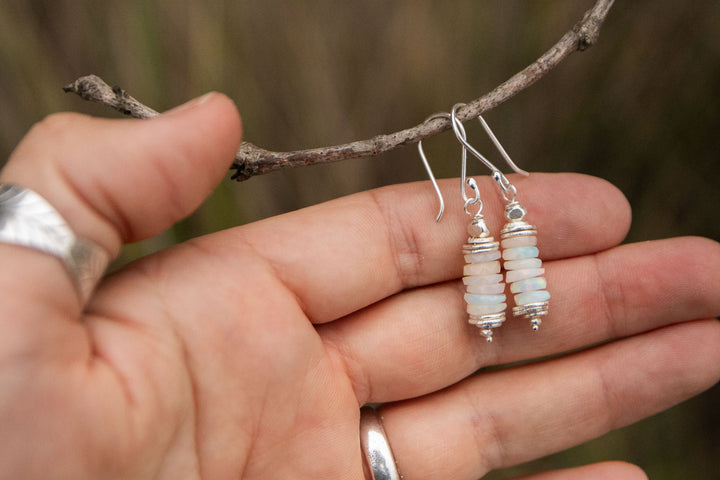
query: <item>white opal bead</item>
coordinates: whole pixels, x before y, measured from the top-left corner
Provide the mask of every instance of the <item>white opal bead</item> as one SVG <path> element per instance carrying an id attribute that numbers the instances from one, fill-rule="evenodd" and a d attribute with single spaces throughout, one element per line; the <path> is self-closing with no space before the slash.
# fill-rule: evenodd
<path id="1" fill-rule="evenodd" d="M 467 304 L 467 308 L 466 310 L 469 315 L 484 315 L 500 313 L 505 311 L 507 307 L 507 303 L 498 303 L 494 304 Z"/>
<path id="2" fill-rule="evenodd" d="M 537 247 L 531 246 L 524 247 L 518 247 L 506 249 L 503 252 L 503 260 L 515 260 L 525 258 L 533 258 L 538 257 L 539 251 Z"/>
<path id="3" fill-rule="evenodd" d="M 527 305 L 527 304 L 544 302 L 550 299 L 550 293 L 545 290 L 541 290 L 537 291 L 531 291 L 518 294 L 514 296 L 515 304 L 518 305 Z"/>
<path id="4" fill-rule="evenodd" d="M 540 317 L 548 315 L 548 301 L 551 295 L 547 290 L 547 282 L 544 277 L 545 269 L 540 258 L 535 227 L 522 221 L 525 212 L 518 204 L 510 202 L 506 208 L 506 213 L 511 221 L 503 227 L 501 245 L 503 251 L 502 255 L 506 281 L 510 291 L 514 296 L 514 303 L 513 314 L 517 317 L 524 317 L 530 320 L 533 330 L 537 330 L 541 322 Z M 514 217 L 508 213 L 513 208 L 521 209 L 522 216 Z"/>
<path id="5" fill-rule="evenodd" d="M 538 258 L 525 258 L 527 259 L 513 260 L 504 262 L 504 268 L 507 270 L 518 270 L 534 268 L 540 268 L 542 265 L 542 261 Z"/>
<path id="6" fill-rule="evenodd" d="M 515 270 L 511 270 L 506 272 L 506 283 L 512 283 L 517 281 L 540 276 L 544 275 L 546 269 L 542 268 L 530 268 L 532 269 Z"/>
<path id="7" fill-rule="evenodd" d="M 497 283 L 502 282 L 503 278 L 502 274 L 491 274 L 493 275 L 477 276 L 469 276 L 463 277 L 463 283 L 466 285 L 480 285 L 493 284 Z"/>
<path id="8" fill-rule="evenodd" d="M 492 329 L 500 325 L 505 321 L 507 305 L 505 290 L 504 276 L 501 272 L 501 260 L 502 256 L 499 250 L 499 242 L 495 241 L 489 234 L 483 220 L 479 217 L 474 219 L 468 231 L 471 236 L 463 247 L 463 255 L 466 263 L 463 269 L 463 282 L 466 286 L 465 301 L 470 323 L 479 326 L 482 334 L 488 341 L 492 341 Z"/>
<path id="9" fill-rule="evenodd" d="M 496 274 L 500 272 L 500 262 L 498 260 L 494 261 L 477 263 L 470 263 L 465 265 L 463 272 L 464 275 L 468 276 Z"/>
<path id="10" fill-rule="evenodd" d="M 464 295 L 465 301 L 469 304 L 495 304 L 505 302 L 506 298 L 504 294 L 500 295 L 485 295 L 471 294 L 467 293 Z"/>
<path id="11" fill-rule="evenodd" d="M 501 241 L 501 245 L 503 249 L 516 248 L 514 247 L 537 246 L 537 237 L 533 235 L 528 235 L 526 236 L 521 236 L 508 238 Z"/>
<path id="12" fill-rule="evenodd" d="M 488 261 L 497 260 L 501 258 L 501 253 L 496 250 L 494 251 L 484 252 L 473 254 L 464 255 L 465 263 L 475 263 Z"/>
<path id="13" fill-rule="evenodd" d="M 494 284 L 467 285 L 466 289 L 467 293 L 478 294 L 497 294 L 504 293 L 505 289 L 505 283 L 496 283 Z"/>
<path id="14" fill-rule="evenodd" d="M 547 283 L 544 277 L 536 277 L 518 281 L 511 284 L 511 293 L 519 293 L 538 290 L 542 290 L 547 287 Z"/>

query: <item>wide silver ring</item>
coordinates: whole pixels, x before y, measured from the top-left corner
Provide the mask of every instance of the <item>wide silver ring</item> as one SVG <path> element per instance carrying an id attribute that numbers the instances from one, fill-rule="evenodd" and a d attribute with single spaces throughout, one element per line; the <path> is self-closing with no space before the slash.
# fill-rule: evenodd
<path id="1" fill-rule="evenodd" d="M 31 248 L 58 257 L 62 262 L 72 279 L 82 305 L 86 303 L 99 280 L 102 276 L 110 260 L 110 254 L 94 243 L 76 236 L 59 213 L 40 195 L 28 189 L 12 184 L 0 184 L 0 242 Z"/>
<path id="2" fill-rule="evenodd" d="M 361 409 L 360 422 L 360 437 L 362 449 L 373 480 L 400 480 L 403 478 L 398 471 L 389 443 L 382 424 L 382 420 L 375 409 L 371 407 L 364 407 Z"/>

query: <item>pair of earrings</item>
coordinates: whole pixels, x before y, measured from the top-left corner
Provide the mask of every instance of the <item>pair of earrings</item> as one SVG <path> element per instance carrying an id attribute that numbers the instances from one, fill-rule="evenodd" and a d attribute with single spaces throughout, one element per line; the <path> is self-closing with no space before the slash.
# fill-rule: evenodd
<path id="1" fill-rule="evenodd" d="M 461 177 L 461 189 L 465 212 L 472 217 L 468 230 L 469 238 L 461 249 L 466 263 L 463 272 L 463 282 L 466 288 L 465 299 L 470 323 L 476 325 L 488 342 L 492 342 L 494 329 L 505 323 L 507 304 L 505 291 L 507 282 L 514 299 L 513 316 L 529 319 L 533 331 L 538 330 L 543 316 L 547 315 L 550 298 L 537 246 L 537 228 L 525 221 L 526 210 L 517 200 L 517 189 L 500 170 L 472 146 L 467 140 L 467 135 L 463 125 L 457 117 L 457 110 L 464 104 L 456 104 L 450 113 L 439 113 L 431 116 L 426 121 L 437 118 L 449 118 L 454 132 L 462 146 Z M 505 216 L 507 221 L 500 234 L 500 241 L 496 241 L 490 233 L 482 214 L 483 206 L 475 179 L 466 177 L 468 151 L 489 168 L 505 202 Z M 482 117 L 478 116 L 480 123 L 509 166 L 516 172 L 526 176 L 530 174 L 516 166 Z M 444 201 L 423 149 L 422 142 L 418 142 L 418 150 L 440 201 L 440 211 L 435 221 L 440 221 L 444 211 Z M 473 196 L 467 196 L 466 186 L 472 190 Z"/>

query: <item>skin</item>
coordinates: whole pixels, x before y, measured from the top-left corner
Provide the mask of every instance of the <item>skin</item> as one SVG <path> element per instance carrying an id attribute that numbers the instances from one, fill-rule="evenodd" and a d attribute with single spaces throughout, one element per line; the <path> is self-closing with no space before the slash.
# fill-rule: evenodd
<path id="1" fill-rule="evenodd" d="M 522 320 L 508 320 L 490 345 L 466 322 L 459 275 L 468 216 L 452 200 L 441 223 L 435 225 L 435 198 L 427 182 L 376 189 L 266 220 L 201 237 L 146 258 L 104 279 L 86 308 L 80 306 L 68 276 L 57 259 L 30 249 L 0 243 L 0 478 L 115 479 L 365 479 L 358 430 L 360 405 L 381 401 L 385 428 L 401 471 L 408 480 L 443 478 L 475 480 L 489 471 L 565 449 L 672 406 L 714 385 L 720 373 L 720 325 L 720 247 L 708 239 L 682 238 L 618 246 L 629 228 L 630 208 L 616 188 L 597 178 L 571 174 L 533 174 L 528 179 L 513 178 L 539 234 L 539 246 L 552 296 L 551 313 L 537 334 Z M 214 93 L 151 120 L 100 120 L 73 114 L 55 114 L 34 127 L 16 149 L 0 177 L 37 191 L 59 210 L 78 235 L 91 239 L 115 255 L 122 244 L 155 235 L 195 209 L 225 174 L 240 140 L 240 118 L 231 100 Z M 645 479 L 639 468 L 615 461 L 533 476 L 527 479 Z M 500 231 L 502 205 L 490 181 L 479 181 L 490 231 Z M 472 375 L 480 368 L 570 352 L 562 357 Z M 446 199 L 457 199 L 457 181 L 441 182 Z"/>

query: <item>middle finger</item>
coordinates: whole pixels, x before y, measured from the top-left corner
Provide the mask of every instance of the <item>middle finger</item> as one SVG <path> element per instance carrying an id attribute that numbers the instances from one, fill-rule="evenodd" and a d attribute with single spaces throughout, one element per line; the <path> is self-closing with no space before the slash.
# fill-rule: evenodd
<path id="1" fill-rule="evenodd" d="M 461 283 L 455 281 L 405 292 L 350 316 L 342 321 L 322 326 L 319 330 L 327 344 L 340 353 L 346 364 L 360 403 L 396 401 L 428 394 L 453 384 L 482 367 L 531 359 L 564 352 L 616 338 L 629 336 L 680 321 L 714 316 L 720 309 L 720 299 L 711 293 L 714 266 L 720 264 L 720 250 L 717 243 L 702 238 L 683 238 L 627 245 L 596 254 L 548 262 L 546 275 L 553 294 L 550 313 L 539 332 L 532 332 L 527 321 L 509 318 L 500 330 L 494 343 L 488 345 L 475 327 L 467 323 Z"/>

